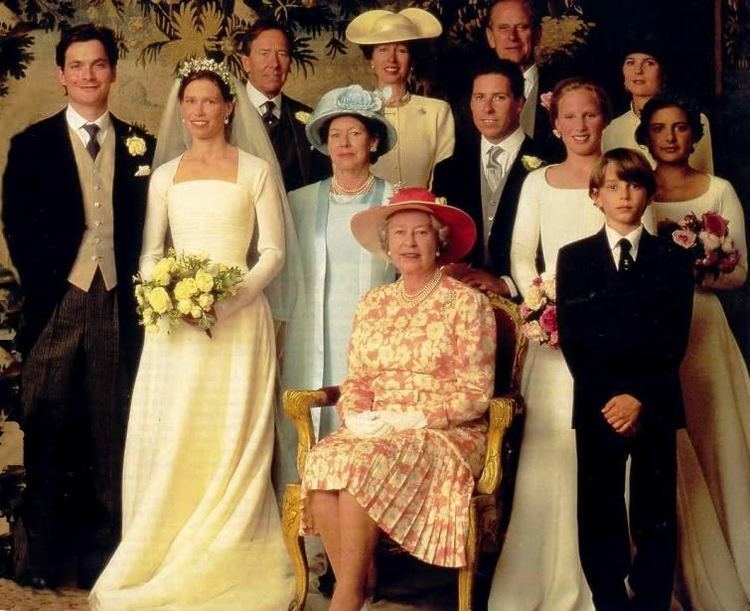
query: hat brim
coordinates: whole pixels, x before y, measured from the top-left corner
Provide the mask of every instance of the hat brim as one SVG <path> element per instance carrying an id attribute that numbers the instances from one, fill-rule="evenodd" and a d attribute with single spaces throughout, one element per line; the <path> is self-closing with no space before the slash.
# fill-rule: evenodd
<path id="1" fill-rule="evenodd" d="M 325 123 L 339 116 L 345 115 L 365 118 L 376 121 L 384 127 L 386 136 L 386 140 L 379 148 L 381 155 L 389 151 L 396 145 L 397 139 L 397 134 L 396 130 L 386 118 L 378 112 L 365 110 L 347 110 L 339 108 L 332 108 L 332 109 L 319 115 L 313 117 L 305 126 L 305 132 L 309 142 L 318 151 L 326 155 L 330 155 L 328 150 L 327 143 L 322 141 L 320 130 Z"/>
<path id="2" fill-rule="evenodd" d="M 345 35 L 347 40 L 359 45 L 373 45 L 436 38 L 442 34 L 442 25 L 436 17 L 427 11 L 417 8 L 408 8 L 396 13 L 385 10 L 373 10 L 365 12 L 354 19 L 347 27 Z M 387 20 L 399 16 L 406 17 L 411 23 L 412 27 L 405 29 L 397 27 L 391 28 L 375 28 L 381 19 Z"/>
<path id="3" fill-rule="evenodd" d="M 437 260 L 440 265 L 459 261 L 472 251 L 477 235 L 476 227 L 472 218 L 466 212 L 450 205 L 429 203 L 417 201 L 409 201 L 396 204 L 379 206 L 365 210 L 354 215 L 351 221 L 351 230 L 356 240 L 368 251 L 383 258 L 389 259 L 380 239 L 380 229 L 389 217 L 399 212 L 410 210 L 417 210 L 426 212 L 433 215 L 450 229 L 449 242 L 447 248 L 441 248 L 441 255 Z"/>

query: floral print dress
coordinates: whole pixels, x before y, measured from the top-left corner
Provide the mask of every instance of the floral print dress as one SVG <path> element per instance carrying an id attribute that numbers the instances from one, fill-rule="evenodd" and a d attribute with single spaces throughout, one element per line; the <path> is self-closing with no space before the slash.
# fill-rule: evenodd
<path id="1" fill-rule="evenodd" d="M 381 437 L 361 438 L 343 427 L 312 448 L 307 458 L 302 486 L 303 499 L 312 490 L 348 490 L 386 534 L 414 556 L 428 563 L 449 567 L 464 567 L 470 496 L 485 459 L 487 424 L 485 414 L 493 390 L 496 334 L 494 314 L 485 296 L 451 278 L 443 277 L 435 290 L 419 303 L 408 303 L 400 296 L 401 282 L 372 289 L 359 304 L 349 351 L 348 374 L 337 407 L 344 423 L 348 414 L 370 410 L 406 412 L 421 410 L 427 423 L 425 428 L 406 430 Z M 309 515 L 304 509 L 301 529 L 304 535 L 315 532 Z"/>

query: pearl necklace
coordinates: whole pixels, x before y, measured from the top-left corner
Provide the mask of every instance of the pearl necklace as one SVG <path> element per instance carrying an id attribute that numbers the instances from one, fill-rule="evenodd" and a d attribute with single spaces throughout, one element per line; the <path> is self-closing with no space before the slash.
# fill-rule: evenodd
<path id="1" fill-rule="evenodd" d="M 403 278 L 400 281 L 399 295 L 403 302 L 410 304 L 415 304 L 420 302 L 426 298 L 438 285 L 442 277 L 442 269 L 437 269 L 431 278 L 420 290 L 413 294 L 408 294 L 405 289 Z"/>
<path id="2" fill-rule="evenodd" d="M 334 173 L 331 180 L 331 190 L 334 194 L 352 196 L 352 197 L 360 195 L 369 191 L 372 187 L 374 183 L 375 177 L 373 174 L 369 174 L 367 179 L 360 186 L 353 189 L 349 189 L 344 187 L 339 183 Z"/>

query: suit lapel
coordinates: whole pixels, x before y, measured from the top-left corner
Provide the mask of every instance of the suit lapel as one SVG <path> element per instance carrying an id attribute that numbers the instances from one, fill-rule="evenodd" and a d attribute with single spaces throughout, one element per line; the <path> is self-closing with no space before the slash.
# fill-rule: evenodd
<path id="1" fill-rule="evenodd" d="M 67 121 L 64 110 L 57 115 L 50 135 L 49 150 L 53 157 L 53 161 L 50 165 L 51 173 L 56 175 L 56 183 L 60 189 L 60 193 L 67 195 L 60 198 L 60 202 L 66 204 L 73 215 L 83 215 L 83 203 L 80 183 Z"/>

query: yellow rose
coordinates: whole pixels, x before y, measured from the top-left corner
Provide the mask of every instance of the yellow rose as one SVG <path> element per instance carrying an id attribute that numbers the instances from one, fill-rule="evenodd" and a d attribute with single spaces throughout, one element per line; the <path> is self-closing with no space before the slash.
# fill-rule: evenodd
<path id="1" fill-rule="evenodd" d="M 190 299 L 180 299 L 177 304 L 177 309 L 181 314 L 185 315 L 189 315 L 193 309 L 193 305 Z"/>
<path id="2" fill-rule="evenodd" d="M 171 307 L 171 300 L 166 290 L 161 287 L 157 287 L 150 290 L 147 295 L 147 300 L 155 313 L 160 314 L 166 313 Z"/>
<path id="3" fill-rule="evenodd" d="M 201 318 L 203 314 L 203 310 L 199 307 L 198 306 L 194 306 L 191 310 L 190 314 L 193 318 L 197 320 Z"/>
<path id="4" fill-rule="evenodd" d="M 155 264 L 154 273 L 158 273 L 162 272 L 171 273 L 175 266 L 176 262 L 174 258 L 170 257 L 164 257 Z"/>
<path id="5" fill-rule="evenodd" d="M 207 311 L 211 308 L 214 303 L 214 299 L 213 295 L 209 294 L 203 294 L 198 297 L 198 304 L 202 309 Z"/>
<path id="6" fill-rule="evenodd" d="M 194 278 L 186 278 L 179 281 L 175 287 L 174 292 L 175 298 L 182 300 L 189 299 L 193 295 L 199 291 Z"/>
<path id="7" fill-rule="evenodd" d="M 197 286 L 200 291 L 204 292 L 208 292 L 213 288 L 214 284 L 213 278 L 211 274 L 205 271 L 200 270 L 196 273 L 195 277 L 195 281 Z"/>
<path id="8" fill-rule="evenodd" d="M 144 139 L 138 136 L 131 136 L 126 139 L 126 146 L 128 151 L 131 156 L 140 156 L 146 153 L 147 149 L 146 143 Z"/>
<path id="9" fill-rule="evenodd" d="M 135 290 L 135 295 L 136 301 L 139 306 L 143 306 L 145 304 L 144 289 L 143 285 L 136 285 Z"/>

